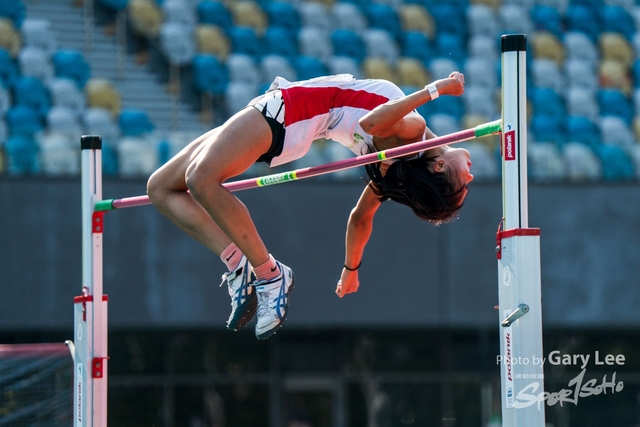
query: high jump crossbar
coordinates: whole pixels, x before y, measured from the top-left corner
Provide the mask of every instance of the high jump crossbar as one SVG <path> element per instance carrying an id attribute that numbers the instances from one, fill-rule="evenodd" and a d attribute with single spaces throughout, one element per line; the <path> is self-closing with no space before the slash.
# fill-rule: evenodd
<path id="1" fill-rule="evenodd" d="M 486 136 L 499 133 L 501 129 L 501 120 L 495 120 L 475 127 L 450 134 L 389 149 L 356 157 L 339 160 L 322 165 L 308 167 L 295 170 L 260 177 L 241 180 L 223 184 L 225 188 L 232 192 L 278 184 L 322 175 L 362 166 L 380 161 L 418 153 L 422 151 Z M 126 198 L 102 200 L 96 203 L 95 211 L 103 211 L 147 205 L 151 203 L 147 195 Z"/>
<path id="2" fill-rule="evenodd" d="M 500 367 L 501 381 L 502 427 L 545 427 L 544 404 L 528 404 L 532 395 L 543 391 L 543 372 L 541 364 L 513 364 L 512 360 L 535 357 L 542 358 L 542 340 L 539 229 L 528 228 L 527 200 L 526 75 L 526 35 L 503 35 L 501 40 L 502 80 L 502 119 L 448 135 L 350 159 L 263 177 L 224 184 L 231 192 L 311 177 L 411 154 L 435 147 L 497 133 L 501 134 L 503 213 L 497 235 L 499 302 L 500 356 L 507 359 Z M 107 313 L 108 298 L 103 292 L 103 219 L 105 211 L 150 204 L 147 196 L 102 200 L 102 174 L 101 137 L 84 135 L 81 140 L 82 192 L 82 293 L 74 298 L 74 341 L 67 341 L 74 360 L 74 427 L 107 427 L 107 332 L 108 328 Z M 528 392 L 522 400 L 521 392 Z"/>

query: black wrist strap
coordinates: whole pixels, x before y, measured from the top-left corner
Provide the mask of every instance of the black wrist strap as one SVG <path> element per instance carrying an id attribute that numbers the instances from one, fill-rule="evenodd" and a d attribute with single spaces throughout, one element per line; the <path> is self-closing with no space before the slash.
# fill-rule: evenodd
<path id="1" fill-rule="evenodd" d="M 362 263 L 363 262 L 360 262 L 357 267 L 353 268 L 349 268 L 346 264 L 343 265 L 345 269 L 347 269 L 349 271 L 355 271 L 359 269 Z"/>

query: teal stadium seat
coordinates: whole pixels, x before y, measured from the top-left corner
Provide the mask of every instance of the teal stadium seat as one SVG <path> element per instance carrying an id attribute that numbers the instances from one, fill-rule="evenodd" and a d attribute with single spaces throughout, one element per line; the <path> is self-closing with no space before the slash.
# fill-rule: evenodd
<path id="1" fill-rule="evenodd" d="M 571 4 L 567 9 L 565 13 L 565 25 L 567 31 L 576 31 L 586 34 L 594 43 L 597 39 L 602 30 L 598 13 L 598 9 L 588 6 L 580 4 Z"/>
<path id="2" fill-rule="evenodd" d="M 231 13 L 225 5 L 221 1 L 203 0 L 196 7 L 196 11 L 198 22 L 201 24 L 215 25 L 227 30 L 233 25 L 232 17 Z"/>
<path id="3" fill-rule="evenodd" d="M 434 2 L 432 5 L 426 6 L 433 17 L 436 24 L 436 34 L 450 33 L 451 34 L 458 34 L 464 38 L 468 35 L 464 8 L 454 2 Z"/>
<path id="4" fill-rule="evenodd" d="M 272 1 L 264 4 L 264 9 L 268 18 L 270 27 L 280 27 L 292 31 L 295 35 L 302 25 L 302 20 L 299 12 L 292 4 L 280 1 Z"/>
<path id="5" fill-rule="evenodd" d="M 425 64 L 434 56 L 435 52 L 430 40 L 423 33 L 415 31 L 405 31 L 401 37 L 401 52 L 403 56 L 417 59 Z"/>
<path id="6" fill-rule="evenodd" d="M 600 160 L 602 165 L 602 177 L 604 181 L 623 181 L 635 179 L 635 169 L 632 161 L 622 148 L 611 145 L 601 144 L 594 147 L 594 151 Z"/>
<path id="7" fill-rule="evenodd" d="M 343 29 L 337 29 L 332 32 L 331 39 L 334 55 L 339 56 L 346 56 L 355 59 L 358 63 L 362 62 L 366 54 L 366 47 L 361 37 L 355 31 Z"/>
<path id="8" fill-rule="evenodd" d="M 235 26 L 228 30 L 227 34 L 231 42 L 233 53 L 241 53 L 249 55 L 259 59 L 263 53 L 263 45 L 253 29 L 249 27 Z"/>
<path id="9" fill-rule="evenodd" d="M 25 18 L 26 13 L 24 3 L 20 0 L 2 0 L 0 3 L 0 17 L 7 18 L 11 20 L 16 28 L 21 28 L 23 22 Z"/>
<path id="10" fill-rule="evenodd" d="M 120 114 L 118 122 L 122 136 L 136 137 L 151 133 L 154 129 L 154 125 L 150 120 L 146 112 L 138 109 L 124 109 Z"/>
<path id="11" fill-rule="evenodd" d="M 297 35 L 295 31 L 284 27 L 274 26 L 269 26 L 266 31 L 262 39 L 262 44 L 264 49 L 264 53 L 279 55 L 292 59 L 298 55 Z"/>
<path id="12" fill-rule="evenodd" d="M 606 116 L 611 115 L 621 117 L 629 125 L 630 125 L 635 115 L 633 106 L 630 100 L 621 91 L 613 89 L 600 89 L 597 94 L 597 98 L 601 116 Z"/>
<path id="13" fill-rule="evenodd" d="M 533 108 L 534 114 L 546 114 L 551 115 L 566 116 L 566 110 L 562 96 L 554 90 L 550 88 L 539 87 L 534 89 L 529 92 L 529 98 Z"/>
<path id="14" fill-rule="evenodd" d="M 298 80 L 305 80 L 326 75 L 327 73 L 327 69 L 325 65 L 318 58 L 305 56 L 297 56 L 292 62 L 297 74 Z"/>
<path id="15" fill-rule="evenodd" d="M 203 54 L 194 56 L 192 62 L 193 80 L 195 89 L 201 93 L 206 93 L 214 95 L 221 95 L 225 93 L 229 78 L 227 67 L 214 55 Z"/>
<path id="16" fill-rule="evenodd" d="M 8 172 L 11 174 L 22 174 L 35 173 L 39 172 L 38 157 L 38 148 L 36 140 L 32 135 L 23 134 L 10 135 L 5 145 L 8 161 Z"/>
<path id="17" fill-rule="evenodd" d="M 73 79 L 77 86 L 82 89 L 85 85 L 90 76 L 90 67 L 80 52 L 75 50 L 58 50 L 53 56 L 54 73 L 56 77 Z"/>
<path id="18" fill-rule="evenodd" d="M 19 75 L 19 71 L 18 66 L 6 50 L 0 48 L 0 84 L 6 88 L 12 87 L 14 81 Z"/>
<path id="19" fill-rule="evenodd" d="M 561 39 L 563 32 L 563 20 L 559 11 L 555 8 L 545 5 L 537 4 L 530 10 L 531 18 L 535 30 L 544 30 L 552 33 Z"/>
<path id="20" fill-rule="evenodd" d="M 453 60 L 458 64 L 459 69 L 467 57 L 465 37 L 461 34 L 455 33 L 439 33 L 436 35 L 435 42 L 435 47 L 436 55 L 449 58 Z"/>
<path id="21" fill-rule="evenodd" d="M 531 120 L 530 129 L 535 138 L 534 139 L 535 141 L 544 142 L 552 142 L 558 144 L 560 144 L 565 141 L 564 118 L 562 117 L 546 114 L 534 114 Z"/>
<path id="22" fill-rule="evenodd" d="M 14 100 L 14 105 L 22 105 L 30 107 L 37 112 L 38 116 L 42 119 L 46 118 L 47 113 L 51 106 L 51 101 L 49 91 L 44 85 L 42 81 L 34 77 L 19 77 L 13 86 Z"/>
<path id="23" fill-rule="evenodd" d="M 567 140 L 573 142 L 578 142 L 586 145 L 590 147 L 594 147 L 600 143 L 600 132 L 598 126 L 593 121 L 586 117 L 570 115 L 565 118 L 565 124 L 567 136 Z"/>
<path id="24" fill-rule="evenodd" d="M 605 5 L 600 10 L 600 14 L 602 21 L 602 32 L 614 32 L 622 34 L 628 41 L 631 41 L 636 31 L 635 23 L 633 18 L 625 8 L 619 6 Z"/>
<path id="25" fill-rule="evenodd" d="M 5 118 L 7 125 L 8 131 L 10 135 L 15 135 L 32 136 L 44 129 L 44 122 L 35 109 L 26 105 L 13 105 L 6 113 Z"/>
<path id="26" fill-rule="evenodd" d="M 401 24 L 398 14 L 394 8 L 387 4 L 382 4 L 373 2 L 366 5 L 364 9 L 364 13 L 369 25 L 369 28 L 378 28 L 387 31 L 395 40 L 399 40 L 402 33 Z"/>

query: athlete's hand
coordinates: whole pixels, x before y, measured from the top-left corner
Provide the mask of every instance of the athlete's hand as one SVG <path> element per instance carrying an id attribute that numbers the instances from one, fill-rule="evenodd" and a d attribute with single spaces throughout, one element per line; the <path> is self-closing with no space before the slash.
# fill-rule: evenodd
<path id="1" fill-rule="evenodd" d="M 455 71 L 450 74 L 448 78 L 439 80 L 435 82 L 437 88 L 440 95 L 444 95 L 459 96 L 463 94 L 464 90 L 464 75 L 459 72 Z"/>
<path id="2" fill-rule="evenodd" d="M 345 295 L 351 293 L 355 293 L 358 289 L 359 286 L 358 271 L 351 271 L 344 268 L 343 269 L 340 280 L 337 285 L 336 294 L 341 298 Z"/>

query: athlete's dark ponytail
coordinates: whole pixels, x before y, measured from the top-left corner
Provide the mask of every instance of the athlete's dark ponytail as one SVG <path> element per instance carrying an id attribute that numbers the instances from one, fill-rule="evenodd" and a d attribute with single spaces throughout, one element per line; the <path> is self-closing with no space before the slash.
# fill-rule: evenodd
<path id="1" fill-rule="evenodd" d="M 378 163 L 365 166 L 368 179 L 373 183 L 372 188 L 376 195 L 383 200 L 389 199 L 410 207 L 417 216 L 435 225 L 451 221 L 457 219 L 458 213 L 463 204 L 466 185 L 455 182 L 450 172 L 433 172 L 431 165 L 435 162 L 435 158 L 422 155 L 415 159 L 407 160 L 397 160 L 390 165 L 383 178 Z"/>

